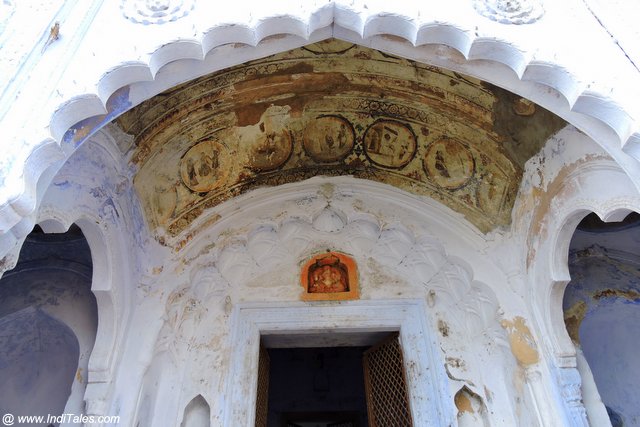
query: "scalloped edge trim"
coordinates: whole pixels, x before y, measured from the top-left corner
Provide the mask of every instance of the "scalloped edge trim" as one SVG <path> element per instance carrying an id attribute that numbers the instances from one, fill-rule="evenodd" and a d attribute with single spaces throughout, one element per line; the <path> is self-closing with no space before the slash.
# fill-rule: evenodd
<path id="1" fill-rule="evenodd" d="M 552 109 L 556 114 L 579 113 L 595 121 L 594 126 L 604 126 L 614 132 L 619 148 L 636 158 L 640 158 L 640 133 L 634 120 L 618 103 L 602 94 L 592 92 L 575 76 L 559 64 L 534 62 L 528 53 L 522 51 L 507 41 L 475 36 L 473 32 L 442 22 L 419 22 L 413 18 L 392 13 L 378 13 L 368 16 L 352 9 L 331 3 L 317 9 L 305 18 L 288 15 L 275 16 L 256 22 L 254 26 L 238 24 L 221 24 L 207 30 L 199 40 L 189 39 L 176 40 L 163 44 L 148 57 L 148 61 L 125 62 L 104 74 L 96 85 L 96 93 L 87 94 L 64 101 L 52 114 L 49 127 L 50 137 L 32 146 L 31 151 L 22 165 L 14 165 L 6 181 L 19 190 L 14 198 L 0 206 L 0 230 L 4 235 L 0 240 L 0 251 L 4 252 L 27 234 L 33 225 L 31 217 L 45 188 L 38 188 L 38 182 L 45 171 L 73 153 L 82 142 L 62 144 L 63 137 L 78 123 L 96 116 L 108 114 L 107 104 L 111 96 L 122 88 L 144 82 L 157 82 L 156 75 L 165 65 L 179 61 L 204 61 L 207 55 L 215 49 L 228 44 L 255 46 L 254 57 L 261 57 L 268 48 L 261 48 L 270 37 L 281 35 L 298 37 L 303 44 L 317 38 L 317 34 L 325 30 L 322 38 L 359 38 L 365 46 L 374 43 L 378 37 L 389 39 L 384 42 L 401 55 L 407 41 L 413 48 L 428 45 L 438 45 L 453 49 L 462 55 L 466 73 L 482 78 L 487 65 L 509 68 L 522 82 L 546 86 L 554 90 L 545 96 L 553 97 L 559 93 L 567 102 L 566 106 Z M 237 64 L 246 62 L 246 58 L 238 54 Z M 163 90 L 172 87 L 170 81 Z M 99 129 L 102 123 L 88 135 Z"/>

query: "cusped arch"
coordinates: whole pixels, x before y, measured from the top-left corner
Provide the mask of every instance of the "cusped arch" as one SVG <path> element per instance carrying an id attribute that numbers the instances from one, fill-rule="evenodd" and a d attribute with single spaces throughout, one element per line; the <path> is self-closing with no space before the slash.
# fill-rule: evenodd
<path id="1" fill-rule="evenodd" d="M 396 269 L 409 279 L 418 284 L 426 285 L 448 260 L 442 244 L 433 237 L 426 234 L 416 234 L 400 223 L 385 224 L 370 215 L 360 215 L 349 222 L 346 214 L 338 209 L 325 207 L 311 216 L 308 221 L 300 217 L 286 218 L 275 226 L 270 223 L 258 224 L 243 236 L 236 236 L 220 247 L 214 256 L 215 266 L 225 280 L 236 286 L 248 282 L 263 271 L 276 269 L 284 263 L 297 265 L 314 254 L 330 250 L 342 251 L 351 254 L 362 262 L 371 257 L 383 262 L 385 266 Z M 330 220 L 318 221 L 325 213 L 330 210 Z"/>
<path id="2" fill-rule="evenodd" d="M 587 115 L 605 124 L 615 132 L 622 146 L 635 132 L 632 117 L 620 106 L 606 96 L 588 91 L 586 85 L 560 64 L 534 62 L 530 53 L 525 53 L 513 43 L 499 38 L 471 36 L 466 29 L 438 22 L 417 22 L 408 16 L 402 17 L 395 14 L 381 13 L 363 18 L 362 14 L 351 14 L 351 19 L 344 19 L 346 11 L 336 8 L 332 20 L 316 19 L 322 10 L 313 13 L 307 22 L 276 16 L 261 21 L 254 27 L 244 27 L 245 32 L 239 31 L 238 25 L 222 25 L 211 29 L 202 40 L 180 39 L 163 44 L 149 56 L 148 62 L 125 63 L 105 73 L 98 83 L 100 95 L 79 96 L 60 106 L 51 120 L 52 137 L 59 141 L 73 125 L 91 117 L 107 113 L 106 105 L 117 90 L 153 79 L 160 84 L 152 89 L 155 93 L 133 93 L 129 100 L 132 106 L 179 83 L 228 67 L 305 44 L 334 37 L 347 41 L 369 45 L 382 44 L 384 51 L 409 58 L 407 44 L 414 48 L 432 45 L 440 45 L 454 50 L 464 57 L 466 67 L 459 67 L 452 61 L 447 68 L 464 72 L 480 79 L 492 80 L 484 64 L 476 66 L 475 61 L 484 61 L 501 67 L 505 66 L 524 82 L 545 85 L 564 98 L 567 110 Z M 183 69 L 184 76 L 171 76 L 171 81 L 159 73 L 166 65 L 187 60 L 205 61 L 204 66 L 195 73 Z M 235 42 L 239 47 L 223 65 L 207 64 L 206 57 L 216 49 Z M 273 36 L 282 36 L 293 39 L 287 47 L 271 47 L 268 39 Z M 332 33 L 319 35 L 331 25 L 335 26 Z M 381 44 L 377 36 L 387 37 Z M 420 62 L 428 62 L 428 56 Z M 544 105 L 544 99 L 536 101 Z M 353 32 L 350 38 L 346 32 Z M 250 45 L 251 52 L 245 52 Z M 552 95 L 546 101 L 551 103 Z"/>
<path id="3" fill-rule="evenodd" d="M 7 180 L 17 192 L 3 195 L 4 202 L 0 210 L 0 224 L 5 231 L 13 228 L 36 207 L 43 190 L 37 188 L 38 177 L 57 159 L 68 157 L 82 141 L 59 145 L 65 134 L 77 124 L 85 122 L 81 131 L 90 135 L 110 120 L 138 103 L 177 84 L 219 69 L 331 37 L 368 45 L 395 54 L 468 74 L 489 81 L 530 98 L 559 115 L 568 119 L 595 137 L 597 141 L 616 153 L 622 147 L 633 155 L 640 137 L 634 118 L 619 104 L 605 94 L 595 93 L 569 70 L 558 63 L 536 61 L 531 52 L 524 52 L 513 42 L 496 37 L 481 37 L 465 25 L 426 19 L 413 7 L 402 10 L 361 9 L 338 2 L 302 8 L 295 13 L 279 13 L 253 22 L 214 25 L 195 40 L 192 36 L 158 43 L 159 47 L 143 60 L 124 61 L 104 73 L 97 83 L 95 93 L 88 93 L 63 101 L 50 115 L 49 136 L 33 145 L 42 148 L 29 152 L 24 164 L 15 165 Z M 459 53 L 463 60 L 442 54 L 442 47 Z M 119 102 L 111 102 L 123 88 L 128 93 Z M 22 227 L 14 232 L 18 241 L 29 227 Z M 548 92 L 536 90 L 540 84 L 553 89 Z M 37 153 L 42 149 L 53 154 L 44 158 Z M 511 77 L 503 72 L 504 67 L 512 72 Z M 564 98 L 564 102 L 557 102 L 557 94 Z M 285 36 L 275 42 L 273 36 Z M 171 73 L 162 72 L 172 66 Z M 628 162 L 625 167 L 636 167 Z"/>
<path id="4" fill-rule="evenodd" d="M 118 348 L 124 336 L 124 326 L 128 320 L 130 309 L 129 305 L 132 291 L 127 286 L 135 272 L 130 244 L 126 241 L 128 237 L 125 231 L 129 225 L 121 215 L 128 207 L 125 203 L 134 203 L 117 198 L 113 186 L 122 182 L 126 175 L 120 170 L 118 151 L 114 141 L 102 132 L 87 143 L 86 150 L 91 149 L 88 156 L 79 152 L 61 169 L 55 171 L 57 185 L 48 186 L 54 179 L 54 173 L 47 177 L 48 195 L 39 202 L 39 210 L 33 221 L 41 225 L 45 232 L 64 232 L 74 223 L 82 230 L 90 249 L 93 267 L 91 289 L 96 299 L 99 319 L 96 340 L 89 362 L 87 396 L 98 395 L 92 388 L 100 387 L 112 380 L 118 363 Z M 104 412 L 103 400 L 87 399 L 87 408 L 94 413 Z M 97 170 L 107 172 L 102 184 L 104 192 L 96 192 L 95 181 Z M 78 168 L 73 162 L 87 164 L 86 168 Z M 135 221 L 135 217 L 128 220 Z"/>
<path id="5" fill-rule="evenodd" d="M 566 213 L 555 239 L 556 242 L 554 251 L 552 269 L 552 277 L 556 280 L 569 280 L 570 278 L 568 262 L 569 248 L 571 240 L 579 223 L 589 214 L 594 213 L 604 222 L 617 222 L 621 221 L 631 213 L 637 211 L 638 207 L 628 201 L 614 200 L 604 204 L 595 204 L 585 203 L 575 207 Z"/>
<path id="6" fill-rule="evenodd" d="M 548 355 L 555 383 L 561 391 L 565 414 L 580 423 L 586 425 L 587 417 L 582 400 L 581 388 L 583 379 L 577 369 L 576 351 L 565 327 L 563 312 L 563 295 L 570 278 L 568 272 L 568 251 L 570 242 L 576 227 L 582 218 L 591 212 L 596 212 L 601 218 L 616 219 L 623 215 L 625 211 L 636 210 L 640 203 L 640 194 L 631 179 L 614 160 L 593 146 L 593 141 L 568 128 L 559 133 L 528 165 L 530 173 L 542 172 L 539 180 L 535 178 L 526 181 L 532 187 L 521 189 L 520 202 L 531 207 L 525 214 L 521 207 L 514 210 L 522 215 L 516 228 L 525 238 L 523 247 L 524 273 L 524 283 L 528 307 L 532 315 L 542 354 Z M 565 141 L 574 139 L 583 143 L 564 146 Z"/>
<path id="7" fill-rule="evenodd" d="M 633 205 L 629 203 L 612 202 L 609 206 L 584 204 L 580 206 L 575 206 L 563 216 L 562 224 L 555 237 L 555 243 L 553 251 L 551 267 L 552 283 L 547 306 L 550 310 L 549 317 L 557 340 L 556 345 L 556 355 L 575 355 L 574 346 L 565 327 L 563 307 L 562 303 L 566 288 L 571 279 L 569 271 L 569 245 L 579 223 L 590 213 L 595 213 L 605 222 L 622 221 L 629 213 L 640 210 L 640 205 Z"/>
<path id="8" fill-rule="evenodd" d="M 587 417 L 591 424 L 610 421 L 599 393 L 590 367 L 580 346 L 573 341 L 570 330 L 578 334 L 578 328 L 574 329 L 566 322 L 564 309 L 565 293 L 571 280 L 569 268 L 569 250 L 572 239 L 580 222 L 589 214 L 594 213 L 604 222 L 614 222 L 621 221 L 632 212 L 637 212 L 640 207 L 640 202 L 636 196 L 636 201 L 615 199 L 599 203 L 592 201 L 582 203 L 567 209 L 559 219 L 559 226 L 553 242 L 550 270 L 552 278 L 549 283 L 548 301 L 539 302 L 547 304 L 541 308 L 548 322 L 545 326 L 550 333 L 548 338 L 557 367 L 564 368 L 559 370 L 558 383 L 563 389 L 563 395 L 570 411 L 586 421 Z"/>
<path id="9" fill-rule="evenodd" d="M 476 266 L 481 264 L 479 252 L 488 245 L 483 235 L 461 215 L 454 215 L 441 204 L 429 198 L 420 198 L 389 185 L 351 177 L 316 177 L 307 180 L 263 189 L 259 192 L 243 194 L 208 211 L 185 232 L 188 239 L 170 242 L 178 251 L 172 262 L 179 262 L 180 258 L 195 260 L 206 255 L 207 261 L 232 287 L 250 280 L 261 270 L 267 270 L 279 265 L 296 266 L 303 258 L 328 249 L 341 251 L 365 259 L 373 256 L 385 265 L 400 269 L 415 282 L 421 277 L 420 283 L 426 283 L 445 262 L 443 242 L 451 243 L 454 254 Z M 489 284 L 495 277 L 495 271 L 484 267 L 477 279 Z M 389 215 L 383 221 L 384 211 Z M 366 193 L 366 200 L 360 197 Z"/>
<path id="10" fill-rule="evenodd" d="M 365 269 L 371 261 L 375 264 L 372 268 L 396 273 L 411 287 L 428 291 L 443 270 L 455 267 L 456 275 L 463 275 L 469 292 L 494 295 L 487 300 L 497 304 L 495 290 L 483 283 L 497 284 L 500 273 L 496 266 L 488 265 L 481 254 L 488 242 L 462 217 L 452 216 L 438 204 L 429 199 L 418 199 L 388 185 L 350 177 L 317 177 L 310 180 L 264 189 L 258 194 L 243 195 L 222 205 L 221 209 L 207 214 L 219 220 L 210 223 L 205 216 L 197 230 L 189 232 L 189 239 L 172 262 L 189 259 L 192 266 L 189 275 L 192 292 L 200 296 L 211 295 L 222 296 L 234 288 L 247 285 L 268 271 L 287 271 L 297 278 L 299 267 L 316 254 L 332 250 L 350 255 Z M 398 218 L 377 211 L 382 204 L 391 213 L 403 212 Z M 366 203 L 353 198 L 358 194 L 367 194 Z M 173 271 L 170 263 L 164 270 Z M 327 188 L 331 188 L 331 196 L 326 195 Z M 287 295 L 295 299 L 295 293 Z"/>
<path id="11" fill-rule="evenodd" d="M 546 344 L 560 366 L 575 364 L 575 349 L 565 327 L 562 303 L 565 290 L 570 280 L 568 264 L 569 246 L 577 226 L 584 217 L 593 211 L 605 222 L 622 220 L 629 213 L 640 210 L 640 194 L 621 169 L 612 160 L 601 160 L 588 161 L 586 166 L 563 178 L 562 186 L 553 186 L 556 190 L 547 195 L 554 205 L 552 214 L 544 216 L 539 227 L 532 228 L 529 233 L 541 231 L 548 238 L 543 240 L 529 239 L 537 243 L 527 249 L 533 261 L 529 267 L 533 281 L 530 286 L 531 304 L 545 333 Z M 578 193 L 571 190 L 578 184 L 582 191 Z"/>
<path id="12" fill-rule="evenodd" d="M 91 387 L 103 382 L 112 380 L 116 368 L 118 352 L 117 348 L 123 334 L 123 326 L 126 322 L 128 310 L 127 290 L 118 288 L 128 281 L 121 273 L 127 270 L 122 268 L 126 263 L 126 257 L 122 257 L 126 250 L 112 230 L 107 227 L 98 225 L 100 220 L 89 213 L 80 211 L 72 212 L 62 211 L 49 207 L 46 211 L 41 213 L 39 220 L 45 232 L 66 232 L 72 224 L 77 225 L 81 230 L 88 243 L 91 253 L 93 271 L 91 281 L 91 290 L 96 299 L 98 316 L 98 325 L 96 337 L 89 361 L 88 371 L 87 397 L 91 395 Z M 91 399 L 87 399 L 87 410 L 92 413 L 101 411 Z"/>
<path id="13" fill-rule="evenodd" d="M 510 352 L 507 334 L 500 324 L 502 314 L 496 289 L 501 289 L 505 279 L 495 267 L 491 274 L 477 275 L 474 270 L 487 261 L 479 249 L 484 236 L 474 234 L 466 219 L 452 215 L 430 199 L 421 200 L 387 185 L 349 177 L 320 177 L 239 196 L 207 213 L 171 262 L 164 265 L 162 276 L 156 280 L 175 288 L 166 292 L 164 333 L 179 348 L 178 355 L 195 336 L 204 342 L 210 340 L 203 330 L 210 330 L 211 318 L 200 327 L 182 327 L 181 322 L 190 322 L 189 315 L 197 319 L 202 305 L 223 324 L 226 315 L 236 316 L 245 307 L 266 306 L 309 308 L 300 299 L 302 288 L 298 282 L 302 266 L 315 255 L 328 249 L 349 254 L 362 269 L 364 295 L 360 300 L 334 306 L 358 307 L 385 302 L 394 304 L 414 298 L 424 304 L 424 311 L 416 319 L 434 329 L 425 337 L 434 342 L 443 339 L 438 332 L 438 318 L 430 316 L 437 311 L 451 328 L 451 352 L 445 355 L 473 357 L 474 376 L 469 374 L 462 365 L 447 368 L 452 375 L 480 384 L 484 380 L 490 381 L 492 393 L 514 396 L 510 381 L 492 372 L 492 380 L 481 373 L 481 364 L 507 359 L 514 367 L 517 363 Z M 502 415 L 508 424 L 517 424 L 516 414 Z M 434 357 L 450 348 L 433 344 Z M 173 262 L 185 269 L 176 281 Z M 507 397 L 503 399 L 492 396 L 495 405 L 510 404 Z M 484 359 L 476 358 L 480 348 L 490 348 Z M 232 349 L 238 338 L 232 335 L 228 339 Z M 468 348 L 460 354 L 460 341 Z M 463 246 L 475 255 L 461 251 Z M 358 195 L 366 195 L 366 199 L 358 200 Z M 210 222 L 206 216 L 218 219 Z M 187 333 L 176 339 L 178 333 Z M 317 304 L 322 307 L 335 305 Z"/>

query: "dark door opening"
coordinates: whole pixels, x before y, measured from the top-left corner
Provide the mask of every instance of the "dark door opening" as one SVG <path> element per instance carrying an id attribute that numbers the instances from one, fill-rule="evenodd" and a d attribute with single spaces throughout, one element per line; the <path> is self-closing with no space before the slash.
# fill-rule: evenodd
<path id="1" fill-rule="evenodd" d="M 335 347 L 331 348 L 297 348 L 267 349 L 270 363 L 269 372 L 268 410 L 267 427 L 290 427 L 367 426 L 367 409 L 364 388 L 364 378 L 362 366 L 362 356 L 367 347 Z"/>
<path id="2" fill-rule="evenodd" d="M 261 347 L 260 351 L 256 411 L 256 427 L 411 427 L 412 423 L 401 348 L 398 333 L 392 333 L 372 346 L 304 347 L 269 348 Z"/>

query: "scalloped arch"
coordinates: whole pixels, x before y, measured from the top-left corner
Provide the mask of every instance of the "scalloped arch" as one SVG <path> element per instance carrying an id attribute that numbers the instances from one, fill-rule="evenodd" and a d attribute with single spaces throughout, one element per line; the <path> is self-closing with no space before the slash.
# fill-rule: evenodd
<path id="1" fill-rule="evenodd" d="M 377 11 L 362 12 L 345 5 L 328 3 L 297 16 L 290 13 L 282 13 L 256 22 L 212 27 L 196 40 L 192 37 L 164 42 L 142 62 L 123 61 L 120 65 L 106 72 L 96 84 L 96 91 L 64 101 L 51 115 L 49 130 L 50 137 L 31 146 L 45 147 L 56 154 L 52 158 L 68 157 L 84 140 L 71 145 L 61 142 L 65 133 L 84 120 L 111 113 L 115 116 L 127 110 L 109 111 L 107 100 L 121 88 L 152 82 L 160 83 L 139 92 L 140 99 L 132 99 L 128 108 L 180 82 L 214 71 L 219 64 L 207 64 L 207 56 L 217 48 L 230 44 L 255 47 L 248 53 L 242 49 L 224 61 L 223 66 L 235 65 L 276 52 L 332 37 L 366 45 L 423 62 L 433 63 L 489 81 L 517 93 L 527 92 L 538 95 L 534 100 L 560 116 L 566 117 L 595 138 L 604 147 L 622 155 L 622 149 L 635 156 L 640 137 L 635 120 L 614 100 L 603 94 L 592 92 L 574 75 L 560 64 L 531 62 L 531 54 L 520 50 L 511 42 L 494 38 L 478 37 L 472 29 L 441 22 L 423 20 L 414 9 L 392 13 Z M 43 191 L 37 187 L 38 178 L 55 160 L 40 157 L 35 150 L 29 152 L 25 161 L 14 166 L 5 184 L 11 184 L 5 191 L 5 200 L 0 209 L 0 229 L 7 231 L 33 212 Z M 197 75 L 187 66 L 180 68 L 182 75 L 174 76 L 164 84 L 157 78 L 168 64 L 195 61 L 201 64 Z M 429 45 L 444 46 L 460 53 L 465 59 L 451 58 L 441 50 L 430 51 L 421 49 Z M 515 80 L 501 72 L 490 72 L 505 66 L 517 76 Z M 29 227 L 25 226 L 15 232 L 16 238 L 20 239 Z M 553 89 L 547 92 L 536 91 L 538 84 Z M 105 124 L 99 119 L 88 135 Z M 560 95 L 568 102 L 559 104 L 554 98 Z M 274 35 L 284 37 L 274 41 Z"/>
<path id="2" fill-rule="evenodd" d="M 552 281 L 550 292 L 548 293 L 549 303 L 541 307 L 548 307 L 549 313 L 548 317 L 554 330 L 557 341 L 557 354 L 573 354 L 573 345 L 564 325 L 564 316 L 562 305 L 565 290 L 571 279 L 569 271 L 568 255 L 570 243 L 577 226 L 584 217 L 594 211 L 604 222 L 618 221 L 624 218 L 629 213 L 640 210 L 640 204 L 632 204 L 628 202 L 615 202 L 608 205 L 603 203 L 592 203 L 592 201 L 578 201 L 571 209 L 561 214 L 562 224 L 554 238 L 554 244 L 551 267 Z"/>
<path id="3" fill-rule="evenodd" d="M 207 269 L 219 271 L 221 278 L 231 285 L 239 286 L 252 280 L 264 270 L 274 270 L 287 263 L 298 265 L 301 260 L 325 245 L 334 249 L 344 251 L 353 255 L 362 261 L 370 256 L 414 281 L 426 286 L 441 270 L 448 263 L 456 263 L 471 281 L 473 275 L 470 265 L 461 261 L 455 260 L 447 255 L 443 246 L 435 237 L 422 233 L 416 234 L 401 224 L 397 223 L 384 224 L 372 216 L 358 216 L 349 220 L 347 215 L 337 209 L 330 208 L 335 215 L 331 229 L 316 220 L 320 213 L 328 211 L 326 206 L 309 218 L 287 217 L 278 223 L 260 223 L 240 235 L 232 235 L 227 242 L 217 246 L 212 257 L 212 265 Z"/>
<path id="4" fill-rule="evenodd" d="M 123 325 L 126 324 L 130 311 L 130 291 L 123 285 L 131 280 L 126 276 L 131 274 L 130 265 L 129 249 L 122 236 L 119 224 L 101 220 L 100 216 L 94 210 L 94 206 L 84 205 L 70 207 L 57 202 L 50 203 L 45 200 L 44 206 L 39 210 L 36 222 L 47 232 L 64 232 L 74 223 L 82 230 L 90 249 L 93 266 L 93 272 L 91 280 L 91 289 L 96 299 L 99 319 L 96 340 L 89 361 L 89 381 L 85 398 L 89 409 L 99 412 L 105 410 L 99 406 L 105 402 L 91 396 L 100 395 L 93 390 L 100 388 L 113 377 L 118 361 L 116 348 L 120 345 L 124 335 Z M 101 147 L 103 151 L 108 153 L 108 149 Z"/>
<path id="5" fill-rule="evenodd" d="M 577 200 L 575 205 L 571 207 L 569 211 L 560 214 L 562 218 L 562 225 L 554 239 L 555 243 L 554 248 L 551 274 L 553 279 L 559 281 L 570 280 L 569 268 L 567 260 L 571 238 L 575 232 L 578 225 L 583 218 L 593 212 L 604 222 L 611 222 L 622 221 L 628 214 L 640 210 L 640 205 L 635 205 L 627 201 L 614 201 L 610 204 L 600 203 L 593 203 L 593 201 Z"/>
<path id="6" fill-rule="evenodd" d="M 585 167 L 567 178 L 566 186 L 579 182 L 584 192 L 592 197 L 567 193 L 565 187 L 553 195 L 558 202 L 551 217 L 545 218 L 543 228 L 549 229 L 546 256 L 537 257 L 532 267 L 535 271 L 536 286 L 530 287 L 532 305 L 543 311 L 539 318 L 546 330 L 550 349 L 559 362 L 560 366 L 564 365 L 563 359 L 574 359 L 575 350 L 564 325 L 562 302 L 566 287 L 570 280 L 568 261 L 569 246 L 577 225 L 587 214 L 594 212 L 604 221 L 617 221 L 633 211 L 640 211 L 640 196 L 629 182 L 627 188 L 608 193 L 602 190 L 599 174 L 606 171 L 613 174 L 623 174 L 622 170 L 610 163 L 596 160 L 592 163 L 598 167 Z M 618 180 L 618 184 L 621 188 L 624 181 Z"/>
<path id="7" fill-rule="evenodd" d="M 118 305 L 117 297 L 112 288 L 112 270 L 113 258 L 110 252 L 104 231 L 96 223 L 96 219 L 82 213 L 76 212 L 71 216 L 57 210 L 49 210 L 41 216 L 38 222 L 46 232 L 66 232 L 72 224 L 76 224 L 82 230 L 91 250 L 93 266 L 92 291 L 96 298 L 98 309 L 99 322 L 96 341 L 90 360 L 90 373 L 97 381 L 101 378 L 109 378 L 115 364 L 114 353 L 118 329 L 117 313 L 122 309 Z"/>
<path id="8" fill-rule="evenodd" d="M 456 255 L 449 254 L 438 238 L 425 230 L 413 230 L 397 221 L 387 222 L 373 215 L 359 212 L 353 216 L 334 207 L 330 208 L 342 221 L 338 227 L 327 229 L 316 221 L 319 213 L 328 209 L 324 206 L 304 217 L 288 214 L 276 221 L 268 220 L 255 223 L 250 227 L 241 226 L 236 232 L 227 229 L 219 242 L 207 252 L 201 251 L 212 238 L 206 231 L 190 242 L 191 250 L 205 259 L 204 264 L 195 263 L 189 273 L 190 280 L 184 288 L 179 287 L 171 295 L 183 295 L 186 288 L 205 301 L 209 295 L 219 299 L 232 287 L 244 286 L 266 271 L 282 271 L 287 265 L 297 269 L 304 260 L 320 249 L 328 248 L 346 252 L 362 262 L 369 258 L 375 259 L 383 266 L 405 278 L 415 286 L 422 286 L 427 290 L 439 291 L 443 296 L 437 306 L 444 304 L 451 309 L 462 307 L 461 302 L 465 302 L 468 311 L 476 313 L 473 303 L 480 301 L 483 309 L 489 307 L 487 313 L 477 313 L 482 319 L 480 326 L 486 327 L 496 314 L 499 306 L 499 300 L 493 288 L 477 278 L 474 272 L 474 262 Z M 167 293 L 167 304 L 172 304 L 171 297 Z M 282 205 L 281 201 L 273 201 L 274 205 Z M 226 220 L 234 223 L 234 218 L 230 217 Z M 171 269 L 167 268 L 169 277 Z"/>

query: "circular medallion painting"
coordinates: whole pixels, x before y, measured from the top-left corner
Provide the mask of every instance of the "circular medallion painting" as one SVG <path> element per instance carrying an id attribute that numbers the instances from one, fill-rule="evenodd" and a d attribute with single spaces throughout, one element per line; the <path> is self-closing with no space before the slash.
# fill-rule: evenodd
<path id="1" fill-rule="evenodd" d="M 225 165 L 226 161 L 226 148 L 221 144 L 215 141 L 205 141 L 197 144 L 190 148 L 183 156 L 180 163 L 180 172 L 183 183 L 191 190 L 195 192 L 207 192 L 221 186 L 224 182 L 227 174 Z"/>
<path id="2" fill-rule="evenodd" d="M 366 131 L 364 137 L 364 152 L 371 162 L 380 166 L 399 169 L 405 166 L 414 158 L 417 148 L 417 144 L 415 135 L 409 126 L 399 122 L 388 120 L 379 120 L 370 126 Z"/>
<path id="3" fill-rule="evenodd" d="M 315 161 L 321 163 L 329 163 L 338 161 L 343 159 L 350 153 L 354 146 L 355 138 L 355 133 L 350 123 L 344 118 L 337 116 L 321 116 L 310 122 L 306 126 L 304 132 L 303 146 L 308 155 Z"/>
<path id="4" fill-rule="evenodd" d="M 291 154 L 293 148 L 292 137 L 287 129 L 276 132 L 264 133 L 260 142 L 250 151 L 249 166 L 250 168 L 260 172 L 269 171 L 276 169 L 283 165 L 288 159 Z"/>
<path id="5" fill-rule="evenodd" d="M 475 162 L 473 156 L 467 147 L 461 143 L 452 139 L 444 138 L 433 142 L 427 149 L 423 162 L 424 169 L 429 178 L 437 185 L 447 189 L 456 189 L 462 187 L 470 180 L 474 173 L 475 169 Z"/>
<path id="6" fill-rule="evenodd" d="M 509 181 L 507 175 L 495 165 L 489 164 L 481 173 L 482 178 L 480 183 L 477 188 L 477 199 L 480 208 L 487 212 L 496 212 L 500 210 L 505 200 L 508 196 L 509 186 Z"/>

